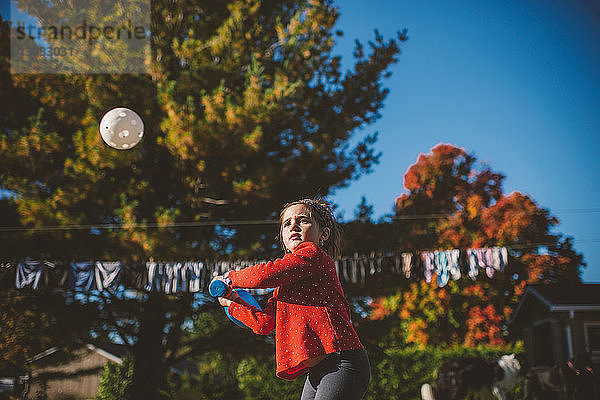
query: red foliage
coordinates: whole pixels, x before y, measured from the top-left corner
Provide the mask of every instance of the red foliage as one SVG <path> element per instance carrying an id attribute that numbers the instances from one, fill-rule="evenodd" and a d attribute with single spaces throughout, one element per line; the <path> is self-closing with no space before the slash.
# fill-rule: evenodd
<path id="1" fill-rule="evenodd" d="M 384 302 L 384 297 L 379 297 L 374 299 L 370 304 L 371 308 L 371 313 L 370 317 L 374 320 L 380 320 L 385 318 L 389 316 L 392 312 L 389 308 L 385 307 Z"/>
<path id="2" fill-rule="evenodd" d="M 504 318 L 503 316 L 498 314 L 494 306 L 490 304 L 483 308 L 478 305 L 471 308 L 468 315 L 467 323 L 468 329 L 464 341 L 464 346 L 473 347 L 482 344 L 497 346 L 501 346 L 506 343 L 501 337 L 501 324 Z"/>
<path id="3" fill-rule="evenodd" d="M 465 277 L 443 289 L 424 282 L 414 284 L 401 296 L 395 295 L 374 301 L 373 317 L 383 319 L 395 312 L 401 317 L 405 343 L 424 344 L 458 342 L 470 346 L 482 344 L 504 345 L 501 326 L 509 318 L 524 290 L 526 282 L 579 282 L 579 267 L 584 265 L 581 255 L 573 251 L 571 239 L 550 232 L 560 222 L 546 209 L 541 208 L 527 195 L 517 192 L 505 195 L 501 192 L 504 176 L 476 163 L 476 159 L 461 148 L 448 144 L 438 144 L 427 154 L 420 154 L 416 163 L 409 167 L 404 177 L 404 186 L 409 191 L 396 198 L 396 213 L 400 216 L 424 216 L 420 218 L 399 219 L 397 228 L 405 248 L 419 251 L 436 249 L 503 246 L 508 246 L 514 249 L 508 266 L 491 280 L 483 277 L 474 282 Z"/>

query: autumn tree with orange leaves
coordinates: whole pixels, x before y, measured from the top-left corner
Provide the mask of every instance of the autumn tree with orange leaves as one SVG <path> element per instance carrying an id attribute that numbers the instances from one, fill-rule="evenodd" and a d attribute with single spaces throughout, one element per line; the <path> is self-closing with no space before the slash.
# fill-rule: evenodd
<path id="1" fill-rule="evenodd" d="M 447 144 L 438 144 L 427 154 L 421 154 L 404 176 L 404 185 L 407 191 L 396 199 L 396 214 L 393 224 L 398 234 L 398 248 L 415 251 L 476 248 L 481 247 L 506 246 L 511 250 L 509 265 L 491 279 L 481 275 L 474 281 L 465 276 L 439 288 L 434 278 L 430 284 L 422 280 L 400 288 L 394 294 L 373 299 L 371 318 L 390 322 L 388 342 L 421 346 L 446 344 L 472 347 L 478 345 L 502 345 L 506 343 L 506 322 L 511 315 L 527 283 L 580 283 L 580 269 L 585 266 L 582 255 L 573 250 L 572 239 L 552 231 L 559 223 L 558 219 L 528 196 L 519 192 L 505 194 L 502 189 L 503 175 L 478 162 L 475 156 L 458 147 Z"/>

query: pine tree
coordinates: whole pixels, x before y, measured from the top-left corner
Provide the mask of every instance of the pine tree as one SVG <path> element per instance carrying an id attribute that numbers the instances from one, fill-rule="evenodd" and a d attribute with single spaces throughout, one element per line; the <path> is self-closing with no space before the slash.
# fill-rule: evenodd
<path id="1" fill-rule="evenodd" d="M 376 121 L 388 91 L 382 87 L 382 78 L 389 75 L 388 67 L 396 61 L 404 34 L 387 42 L 377 33 L 368 51 L 357 41 L 354 67 L 342 74 L 341 57 L 332 55 L 335 42 L 333 29 L 338 13 L 330 2 L 207 1 L 153 2 L 152 58 L 150 75 L 10 75 L 5 62 L 3 69 L 3 114 L 0 140 L 2 189 L 12 195 L 11 200 L 23 227 L 83 225 L 88 229 L 42 231 L 33 229 L 20 236 L 22 245 L 12 249 L 12 256 L 64 257 L 87 256 L 142 260 L 150 256 L 210 255 L 249 248 L 272 252 L 274 229 L 243 229 L 225 224 L 218 226 L 175 227 L 177 223 L 248 219 L 272 219 L 286 200 L 329 192 L 370 171 L 379 158 L 374 149 L 376 135 L 364 135 L 353 149 L 348 146 L 356 131 Z M 97 124 L 103 113 L 114 106 L 125 106 L 140 112 L 147 130 L 142 143 L 130 151 L 115 151 L 101 142 Z M 33 250 L 24 244 L 27 238 L 43 244 Z M 108 224 L 120 225 L 120 229 L 102 229 Z M 10 102 L 6 95 L 20 100 Z"/>
<path id="2" fill-rule="evenodd" d="M 357 40 L 353 60 L 343 73 L 341 57 L 334 55 L 337 10 L 330 1 L 265 0 L 183 1 L 158 0 L 151 3 L 152 43 L 148 74 L 32 75 L 10 75 L 7 22 L 1 22 L 0 105 L 0 195 L 4 197 L 0 211 L 4 220 L 19 223 L 0 232 L 1 257 L 16 260 L 26 257 L 53 259 L 119 259 L 123 261 L 144 261 L 150 256 L 161 258 L 208 258 L 239 255 L 272 255 L 276 250 L 274 225 L 239 226 L 226 223 L 232 220 L 269 220 L 275 218 L 281 206 L 293 198 L 328 194 L 371 170 L 379 157 L 374 147 L 377 134 L 356 135 L 380 117 L 380 110 L 388 92 L 382 85 L 391 65 L 397 61 L 400 43 L 407 39 L 404 32 L 387 41 L 378 32 L 366 47 Z M 142 339 L 134 343 L 135 365 L 153 365 L 154 371 L 135 369 L 132 386 L 132 398 L 156 398 L 169 366 L 178 356 L 166 352 L 179 350 L 182 325 L 193 309 L 191 298 L 171 299 L 151 296 L 151 301 L 142 300 L 126 317 L 140 328 L 129 334 Z M 146 126 L 144 140 L 134 149 L 119 152 L 103 144 L 97 127 L 103 113 L 118 105 L 139 112 Z M 117 318 L 124 314 L 114 303 L 105 305 L 107 331 L 119 331 Z M 37 14 L 54 11 L 40 8 L 39 1 L 19 1 L 23 10 Z"/>

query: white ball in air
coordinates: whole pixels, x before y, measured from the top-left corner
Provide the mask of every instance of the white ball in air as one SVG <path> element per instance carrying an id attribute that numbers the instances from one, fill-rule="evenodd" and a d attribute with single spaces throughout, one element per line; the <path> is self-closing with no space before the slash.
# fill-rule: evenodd
<path id="1" fill-rule="evenodd" d="M 116 149 L 125 150 L 133 148 L 142 138 L 144 131 L 144 127 L 142 119 L 137 113 L 130 109 L 122 107 L 118 107 L 109 111 L 102 117 L 99 128 L 102 138 L 106 144 Z"/>

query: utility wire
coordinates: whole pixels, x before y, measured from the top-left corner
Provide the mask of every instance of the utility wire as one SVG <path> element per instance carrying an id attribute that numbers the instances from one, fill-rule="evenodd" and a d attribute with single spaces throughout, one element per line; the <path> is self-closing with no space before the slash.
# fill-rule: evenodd
<path id="1" fill-rule="evenodd" d="M 556 247 L 561 243 L 553 242 L 555 243 L 549 242 L 539 242 L 541 243 L 520 244 L 506 245 L 505 247 L 515 250 L 520 249 L 524 249 L 540 247 L 552 247 L 552 246 Z M 600 238 L 596 239 L 588 239 L 576 240 L 574 244 L 578 245 L 588 243 L 600 243 Z M 501 246 L 495 246 L 498 247 L 503 247 Z"/>
<path id="2" fill-rule="evenodd" d="M 90 230 L 95 229 L 99 230 L 122 229 L 170 228 L 181 227 L 193 227 L 210 226 L 225 225 L 229 226 L 252 225 L 260 225 L 279 224 L 278 220 L 234 220 L 230 221 L 206 221 L 184 222 L 177 222 L 169 224 L 151 223 L 110 224 L 97 224 L 77 225 L 79 224 L 27 227 L 0 227 L 0 232 L 40 231 L 54 231 L 77 230 Z"/>
<path id="3" fill-rule="evenodd" d="M 267 219 L 260 220 L 230 220 L 208 221 L 175 222 L 170 224 L 150 223 L 110 224 L 72 224 L 24 227 L 25 226 L 0 226 L 0 232 L 23 232 L 28 231 L 33 232 L 56 231 L 81 230 L 106 230 L 129 229 L 177 228 L 182 227 L 192 227 L 215 226 L 219 225 L 228 226 L 259 225 L 271 225 L 278 224 L 279 220 Z M 392 220 L 416 220 L 441 219 L 454 216 L 455 214 L 446 213 L 448 214 L 431 214 L 399 215 L 390 216 Z M 553 211 L 566 214 L 589 213 L 600 213 L 600 208 L 582 208 L 578 209 L 558 209 Z"/>
<path id="4" fill-rule="evenodd" d="M 404 215 L 395 215 L 391 217 L 394 220 L 408 220 L 431 219 L 441 219 L 454 216 L 454 213 L 446 213 L 444 214 L 426 214 Z M 577 209 L 562 209 L 548 210 L 555 213 L 568 214 L 576 214 L 587 213 L 585 214 L 594 213 L 600 213 L 600 208 L 581 208 Z"/>

